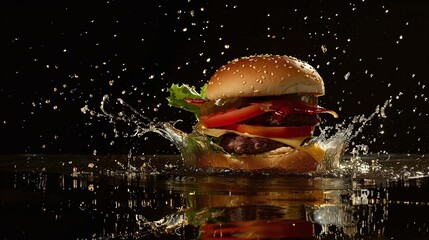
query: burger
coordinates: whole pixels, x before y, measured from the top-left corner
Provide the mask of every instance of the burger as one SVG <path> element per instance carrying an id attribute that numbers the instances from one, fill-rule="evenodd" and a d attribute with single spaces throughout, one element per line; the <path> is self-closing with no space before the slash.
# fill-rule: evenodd
<path id="1" fill-rule="evenodd" d="M 324 95 L 325 91 L 323 79 L 314 68 L 305 62 L 293 57 L 276 55 L 254 55 L 235 59 L 220 67 L 203 87 L 198 92 L 194 86 L 173 84 L 169 90 L 170 94 L 168 98 L 170 106 L 181 108 L 194 113 L 198 123 L 194 126 L 192 135 L 199 148 L 194 148 L 195 154 L 191 164 L 201 167 L 254 170 L 263 169 L 280 170 L 290 172 L 306 172 L 315 171 L 325 155 L 325 150 L 316 142 L 312 140 L 315 128 L 321 121 L 319 114 L 328 113 L 337 118 L 337 114 L 318 105 L 318 97 Z"/>

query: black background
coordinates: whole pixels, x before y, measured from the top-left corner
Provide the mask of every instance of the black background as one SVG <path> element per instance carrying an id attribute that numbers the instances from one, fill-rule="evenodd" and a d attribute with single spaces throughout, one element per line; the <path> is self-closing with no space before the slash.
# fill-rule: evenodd
<path id="1" fill-rule="evenodd" d="M 353 145 L 366 144 L 372 153 L 428 153 L 428 77 L 427 73 L 429 32 L 429 2 L 416 0 L 362 1 L 195 1 L 159 1 L 1 1 L 1 39 L 0 132 L 2 139 L 0 153 L 70 153 L 167 154 L 176 152 L 168 141 L 152 133 L 137 137 L 132 137 L 134 126 L 121 123 L 112 124 L 107 118 L 98 116 L 103 95 L 107 95 L 112 99 L 121 98 L 145 116 L 156 121 L 168 121 L 183 119 L 177 126 L 189 132 L 195 121 L 192 114 L 169 108 L 165 99 L 167 87 L 174 83 L 186 83 L 199 87 L 207 81 L 217 68 L 236 57 L 263 53 L 292 55 L 308 62 L 316 68 L 325 81 L 326 95 L 320 99 L 320 104 L 339 113 L 341 119 L 335 120 L 327 115 L 322 126 L 344 122 L 348 125 L 355 115 L 370 115 L 390 98 L 392 105 L 386 109 L 386 118 L 376 117 L 363 128 L 363 132 L 353 139 Z M 84 114 L 80 109 L 85 107 L 95 112 Z"/>

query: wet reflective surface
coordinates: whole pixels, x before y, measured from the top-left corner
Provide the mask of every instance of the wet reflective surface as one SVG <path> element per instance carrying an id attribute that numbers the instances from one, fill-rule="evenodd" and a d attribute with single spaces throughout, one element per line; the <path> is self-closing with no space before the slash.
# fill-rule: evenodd
<path id="1" fill-rule="evenodd" d="M 394 156 L 381 161 L 377 171 L 356 174 L 344 173 L 323 173 L 311 175 L 285 175 L 262 172 L 256 173 L 209 172 L 194 169 L 185 171 L 180 167 L 181 158 L 177 156 L 128 157 L 124 156 L 82 156 L 56 155 L 42 156 L 11 155 L 0 157 L 0 222 L 2 239 L 216 239 L 429 239 L 429 196 L 428 159 L 423 156 Z"/>

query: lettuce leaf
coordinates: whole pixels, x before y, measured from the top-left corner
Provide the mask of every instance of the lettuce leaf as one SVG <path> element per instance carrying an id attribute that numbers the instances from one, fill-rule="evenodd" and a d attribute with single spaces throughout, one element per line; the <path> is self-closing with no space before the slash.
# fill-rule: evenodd
<path id="1" fill-rule="evenodd" d="M 199 92 L 196 90 L 194 86 L 190 86 L 186 84 L 183 84 L 179 86 L 178 84 L 172 84 L 172 85 L 168 90 L 170 94 L 167 98 L 169 106 L 180 108 L 190 112 L 194 113 L 197 118 L 200 116 L 200 108 L 185 101 L 184 98 L 190 98 L 205 99 L 206 97 L 206 92 L 207 84 L 206 84 L 202 87 L 201 88 Z"/>

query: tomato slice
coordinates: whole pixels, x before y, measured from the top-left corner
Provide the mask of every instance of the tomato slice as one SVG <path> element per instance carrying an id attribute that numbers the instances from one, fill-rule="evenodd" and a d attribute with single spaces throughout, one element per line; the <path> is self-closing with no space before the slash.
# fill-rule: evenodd
<path id="1" fill-rule="evenodd" d="M 246 120 L 263 114 L 267 112 L 273 112 L 275 117 L 280 121 L 290 114 L 309 114 L 309 115 L 321 113 L 330 113 L 336 118 L 338 117 L 335 112 L 327 110 L 321 107 L 317 106 L 313 106 L 305 105 L 304 103 L 297 100 L 274 100 L 270 101 L 255 103 L 251 103 L 250 105 L 238 109 L 236 108 L 231 109 L 225 112 L 220 112 L 201 116 L 200 119 L 201 123 L 207 128 L 220 127 L 241 122 Z"/>
<path id="2" fill-rule="evenodd" d="M 232 109 L 228 111 L 202 116 L 201 115 L 200 119 L 203 125 L 207 128 L 221 127 L 222 126 L 228 125 L 249 119 L 263 114 L 267 111 L 262 104 L 253 104 L 239 109 Z"/>
<path id="3" fill-rule="evenodd" d="M 314 130 L 314 126 L 263 126 L 259 125 L 237 124 L 232 124 L 221 127 L 222 129 L 226 129 L 258 136 L 270 138 L 288 138 L 299 137 L 312 136 Z"/>

